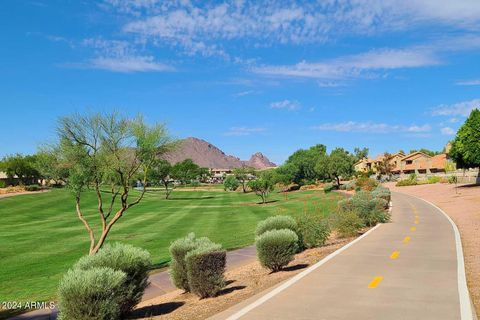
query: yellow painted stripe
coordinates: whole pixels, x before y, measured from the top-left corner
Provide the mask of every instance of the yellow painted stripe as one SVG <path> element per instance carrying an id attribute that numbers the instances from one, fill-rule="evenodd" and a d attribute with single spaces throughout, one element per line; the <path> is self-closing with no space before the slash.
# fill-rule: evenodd
<path id="1" fill-rule="evenodd" d="M 410 230 L 413 231 L 411 232 L 416 231 L 416 227 L 411 227 Z"/>
<path id="2" fill-rule="evenodd" d="M 397 259 L 399 255 L 399 252 L 398 251 L 394 251 L 391 255 L 390 258 L 393 259 Z"/>
<path id="3" fill-rule="evenodd" d="M 419 224 L 419 221 L 417 220 L 414 221 L 415 224 Z"/>
<path id="4" fill-rule="evenodd" d="M 408 243 L 411 239 L 411 237 L 407 236 L 406 236 L 403 241 L 404 243 Z"/>
<path id="5" fill-rule="evenodd" d="M 368 288 L 373 288 L 377 287 L 380 282 L 382 281 L 383 277 L 379 276 L 376 277 L 369 283 Z"/>

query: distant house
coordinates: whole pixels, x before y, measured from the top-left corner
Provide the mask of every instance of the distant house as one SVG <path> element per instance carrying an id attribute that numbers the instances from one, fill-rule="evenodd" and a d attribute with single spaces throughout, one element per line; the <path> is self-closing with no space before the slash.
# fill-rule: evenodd
<path id="1" fill-rule="evenodd" d="M 411 173 L 420 174 L 429 174 L 434 173 L 445 172 L 445 166 L 447 162 L 447 154 L 443 153 L 435 156 L 430 156 L 424 153 L 420 152 L 414 152 L 400 159 L 400 165 L 394 168 L 391 173 L 398 174 L 413 174 Z"/>
<path id="2" fill-rule="evenodd" d="M 354 164 L 355 171 L 362 172 L 370 172 L 376 173 L 378 165 L 385 160 L 385 155 L 381 154 L 374 159 L 368 158 L 361 159 L 361 160 Z M 396 168 L 400 166 L 400 160 L 405 156 L 403 152 L 398 152 L 389 156 L 388 161 L 392 168 Z"/>

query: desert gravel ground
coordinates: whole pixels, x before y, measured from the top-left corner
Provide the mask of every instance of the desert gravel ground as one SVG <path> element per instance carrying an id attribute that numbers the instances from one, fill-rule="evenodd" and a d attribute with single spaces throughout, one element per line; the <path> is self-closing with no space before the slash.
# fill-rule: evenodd
<path id="1" fill-rule="evenodd" d="M 395 183 L 388 183 L 385 185 L 394 191 L 411 195 L 424 199 L 433 203 L 442 209 L 450 216 L 457 226 L 461 235 L 464 254 L 467 282 L 477 315 L 480 314 L 480 213 L 480 186 L 468 185 L 457 186 L 450 184 L 435 184 L 399 187 L 395 187 Z"/>
<path id="2" fill-rule="evenodd" d="M 177 290 L 166 294 L 140 303 L 133 318 L 136 319 L 187 319 L 191 320 L 200 319 L 205 319 L 226 309 L 293 276 L 354 239 L 354 238 L 337 239 L 334 238 L 328 242 L 326 246 L 307 250 L 299 254 L 297 254 L 295 258 L 285 270 L 275 273 L 271 273 L 267 270 L 261 267 L 257 261 L 248 264 L 230 271 L 226 272 L 227 286 L 218 297 L 207 299 L 200 299 L 194 295 Z"/>

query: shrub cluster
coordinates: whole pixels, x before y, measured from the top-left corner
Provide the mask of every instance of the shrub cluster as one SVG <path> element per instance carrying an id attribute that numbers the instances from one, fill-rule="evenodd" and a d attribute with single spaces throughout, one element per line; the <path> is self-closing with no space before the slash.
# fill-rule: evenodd
<path id="1" fill-rule="evenodd" d="M 385 187 L 381 186 L 379 186 L 373 190 L 372 193 L 371 193 L 374 198 L 379 198 L 383 199 L 389 203 L 391 199 L 391 193 L 389 189 Z"/>
<path id="2" fill-rule="evenodd" d="M 61 283 L 59 293 L 59 308 L 61 319 L 114 319 L 123 318 L 132 311 L 141 299 L 144 291 L 148 284 L 148 271 L 151 267 L 151 260 L 150 255 L 146 250 L 123 244 L 117 244 L 111 245 L 107 244 L 94 255 L 82 257 L 64 277 Z M 80 307 L 80 301 L 85 301 L 86 307 Z M 111 284 L 107 284 L 110 280 Z"/>
<path id="3" fill-rule="evenodd" d="M 330 226 L 327 219 L 323 219 L 315 215 L 308 214 L 304 214 L 296 218 L 298 234 L 300 234 L 303 241 L 303 248 L 309 248 L 316 247 L 324 245 L 329 236 L 331 232 Z"/>
<path id="4" fill-rule="evenodd" d="M 375 225 L 380 222 L 387 222 L 390 218 L 389 213 L 384 209 L 388 207 L 388 203 L 385 199 L 379 198 L 374 197 L 371 192 L 363 191 L 358 191 L 350 198 L 339 201 L 338 206 L 338 212 L 350 211 L 355 212 L 362 220 L 365 225 L 370 227 Z"/>
<path id="5" fill-rule="evenodd" d="M 31 184 L 33 185 L 29 185 L 25 186 L 25 190 L 28 191 L 37 191 L 41 190 L 41 187 L 37 184 Z"/>
<path id="6" fill-rule="evenodd" d="M 207 238 L 195 238 L 195 234 L 191 233 L 184 238 L 178 239 L 171 244 L 170 251 L 172 261 L 170 267 L 170 274 L 172 281 L 175 286 L 188 292 L 193 292 L 202 298 L 215 296 L 225 285 L 224 276 L 226 261 L 226 251 L 221 248 L 221 246 L 212 242 Z"/>
<path id="7" fill-rule="evenodd" d="M 347 237 L 354 236 L 358 233 L 360 229 L 364 227 L 364 224 L 362 220 L 355 211 L 349 209 L 346 210 L 338 210 L 336 214 L 333 217 L 333 225 L 336 230 L 341 237 Z"/>
<path id="8" fill-rule="evenodd" d="M 355 188 L 359 190 L 367 191 L 371 191 L 377 187 L 378 185 L 378 181 L 374 179 L 370 178 L 366 176 L 361 176 L 359 177 L 358 177 L 355 183 Z"/>
<path id="9" fill-rule="evenodd" d="M 270 230 L 263 233 L 256 238 L 256 242 L 257 254 L 261 265 L 275 272 L 280 270 L 290 262 L 293 260 L 295 254 L 298 250 L 298 244 L 299 240 L 297 235 L 294 231 L 287 229 L 282 229 L 278 230 Z"/>

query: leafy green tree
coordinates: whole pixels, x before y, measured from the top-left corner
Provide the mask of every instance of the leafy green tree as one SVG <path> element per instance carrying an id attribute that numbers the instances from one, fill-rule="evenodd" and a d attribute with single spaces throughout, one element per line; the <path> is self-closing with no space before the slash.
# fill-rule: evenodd
<path id="1" fill-rule="evenodd" d="M 342 148 L 337 148 L 332 150 L 326 161 L 326 171 L 330 176 L 331 178 L 336 180 L 338 186 L 340 184 L 340 177 L 346 178 L 352 175 L 354 171 L 353 166 L 356 160 L 356 157 L 347 151 Z"/>
<path id="2" fill-rule="evenodd" d="M 292 181 L 299 184 L 309 183 L 316 180 L 326 178 L 322 175 L 323 171 L 318 172 L 316 169 L 317 164 L 321 161 L 322 158 L 326 157 L 326 148 L 323 144 L 318 144 L 306 150 L 302 149 L 298 150 L 291 155 L 286 161 L 284 166 L 286 166 L 283 172 L 286 173 L 286 172 L 293 177 Z"/>
<path id="3" fill-rule="evenodd" d="M 261 176 L 258 179 L 254 180 L 248 182 L 248 186 L 255 194 L 261 198 L 262 202 L 262 204 L 265 204 L 269 195 L 270 192 L 274 190 L 274 182 L 271 178 L 272 176 L 268 174 Z"/>
<path id="4" fill-rule="evenodd" d="M 62 161 L 59 148 L 55 147 L 45 147 L 36 154 L 36 160 L 35 165 L 36 169 L 40 172 L 41 176 L 46 180 L 47 184 L 53 180 L 55 184 L 66 183 L 68 179 L 68 166 L 64 163 Z"/>
<path id="5" fill-rule="evenodd" d="M 230 191 L 234 191 L 240 186 L 240 182 L 236 179 L 236 177 L 232 175 L 228 175 L 224 180 L 223 185 L 224 183 L 224 189 L 225 191 L 229 190 Z"/>
<path id="6" fill-rule="evenodd" d="M 186 159 L 178 163 L 174 164 L 171 170 L 171 175 L 175 180 L 179 180 L 183 186 L 187 184 L 191 182 L 199 177 L 201 173 L 198 165 L 194 163 L 192 159 Z"/>
<path id="7" fill-rule="evenodd" d="M 122 117 L 115 113 L 106 115 L 98 114 L 82 115 L 78 114 L 60 118 L 58 122 L 58 144 L 59 156 L 62 162 L 68 169 L 68 176 L 67 185 L 74 193 L 77 216 L 85 226 L 90 238 L 89 254 L 93 255 L 100 250 L 113 226 L 117 223 L 127 210 L 140 203 L 144 196 L 150 170 L 157 157 L 163 153 L 170 144 L 171 139 L 163 125 L 159 124 L 151 126 L 147 125 L 140 116 L 134 119 Z M 84 213 L 82 202 L 84 192 L 86 188 L 93 188 L 97 198 L 97 214 L 102 227 L 94 229 Z M 143 188 L 137 193 L 131 193 L 130 181 L 141 174 Z"/>
<path id="8" fill-rule="evenodd" d="M 392 157 L 392 155 L 387 152 L 385 152 L 381 161 L 377 162 L 376 165 L 377 172 L 381 174 L 382 175 L 390 175 L 392 170 L 394 169 L 394 164 L 390 161 Z"/>
<path id="9" fill-rule="evenodd" d="M 37 155 L 26 155 L 16 154 L 7 156 L 2 159 L 2 170 L 13 183 L 14 178 L 18 178 L 21 184 L 24 185 L 35 183 L 37 183 L 41 176 L 40 172 L 37 169 L 36 163 L 37 159 Z"/>
<path id="10" fill-rule="evenodd" d="M 354 160 L 358 161 L 362 159 L 367 158 L 369 153 L 369 149 L 367 148 L 360 148 L 356 147 L 355 149 L 354 147 L 354 155 L 356 159 Z"/>
<path id="11" fill-rule="evenodd" d="M 149 172 L 149 180 L 153 182 L 158 182 L 164 187 L 165 191 L 165 199 L 168 199 L 170 195 L 174 189 L 174 185 L 172 180 L 170 176 L 171 176 L 172 166 L 168 161 L 161 159 L 156 159 L 153 163 L 151 168 Z"/>
<path id="12" fill-rule="evenodd" d="M 461 168 L 465 169 L 472 168 L 476 168 L 480 167 L 480 109 L 473 109 L 464 124 L 460 127 L 452 144 L 452 147 L 449 154 L 452 159 L 456 162 L 457 168 Z"/>
<path id="13" fill-rule="evenodd" d="M 233 169 L 233 173 L 237 181 L 238 180 L 242 186 L 243 193 L 246 193 L 246 189 L 247 183 L 254 175 L 255 171 L 253 168 L 245 167 L 241 167 L 243 168 L 237 168 Z"/>

